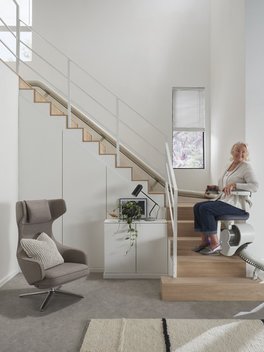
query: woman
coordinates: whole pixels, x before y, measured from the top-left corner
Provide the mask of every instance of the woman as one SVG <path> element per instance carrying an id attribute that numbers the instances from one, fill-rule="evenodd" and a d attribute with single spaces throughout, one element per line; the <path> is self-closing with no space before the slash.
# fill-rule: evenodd
<path id="1" fill-rule="evenodd" d="M 202 232 L 201 241 L 200 245 L 192 250 L 207 255 L 218 254 L 221 249 L 217 233 L 217 217 L 224 215 L 245 215 L 251 205 L 249 200 L 242 196 L 234 195 L 231 192 L 235 190 L 243 190 L 252 192 L 256 192 L 258 188 L 258 184 L 252 168 L 246 161 L 248 158 L 248 149 L 245 143 L 238 142 L 231 148 L 232 162 L 219 180 L 219 190 L 221 190 L 221 195 L 214 201 L 207 201 L 195 204 L 194 207 L 194 225 L 195 231 Z"/>

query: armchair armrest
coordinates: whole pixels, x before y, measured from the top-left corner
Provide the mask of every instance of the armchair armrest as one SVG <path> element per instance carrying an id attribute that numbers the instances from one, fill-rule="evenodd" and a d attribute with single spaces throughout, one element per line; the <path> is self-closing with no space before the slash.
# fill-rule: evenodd
<path id="1" fill-rule="evenodd" d="M 85 264 L 87 265 L 87 258 L 85 253 L 81 250 L 69 247 L 63 246 L 62 245 L 59 249 L 61 254 L 64 259 L 65 262 L 69 262 Z"/>
<path id="2" fill-rule="evenodd" d="M 27 281 L 30 285 L 35 283 L 36 282 L 43 280 L 45 276 L 45 273 L 43 265 L 39 262 L 31 258 L 25 257 L 21 257 L 16 259 L 18 259 L 18 261 L 19 265 Z"/>

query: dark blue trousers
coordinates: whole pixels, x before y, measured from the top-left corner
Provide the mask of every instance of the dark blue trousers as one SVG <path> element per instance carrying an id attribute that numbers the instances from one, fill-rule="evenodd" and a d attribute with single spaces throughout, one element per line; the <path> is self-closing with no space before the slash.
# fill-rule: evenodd
<path id="1" fill-rule="evenodd" d="M 204 234 L 209 236 L 213 234 L 216 234 L 217 230 L 217 218 L 224 215 L 246 215 L 246 212 L 243 210 L 221 201 L 203 201 L 205 202 L 196 203 L 193 208 L 194 216 L 194 227 L 195 231 L 203 232 Z"/>

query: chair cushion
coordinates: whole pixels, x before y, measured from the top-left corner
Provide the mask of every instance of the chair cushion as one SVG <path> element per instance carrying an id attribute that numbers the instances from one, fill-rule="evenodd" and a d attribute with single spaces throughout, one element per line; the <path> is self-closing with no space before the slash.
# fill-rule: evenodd
<path id="1" fill-rule="evenodd" d="M 34 259 L 42 263 L 45 269 L 47 269 L 63 263 L 64 259 L 59 252 L 55 243 L 47 234 L 43 232 L 39 235 L 37 239 L 21 239 L 20 243 L 23 249 L 29 257 Z"/>
<path id="2" fill-rule="evenodd" d="M 88 275 L 89 274 L 89 270 L 87 265 L 78 263 L 70 263 L 66 262 L 62 264 L 49 269 L 45 271 L 45 278 L 42 280 L 36 283 L 34 283 L 35 286 L 41 289 L 51 288 L 52 287 L 56 287 Z"/>
<path id="3" fill-rule="evenodd" d="M 28 222 L 32 224 L 39 223 L 44 223 L 48 222 L 52 219 L 48 201 L 46 200 L 34 200 L 30 201 L 26 201 L 26 203 L 28 214 Z"/>

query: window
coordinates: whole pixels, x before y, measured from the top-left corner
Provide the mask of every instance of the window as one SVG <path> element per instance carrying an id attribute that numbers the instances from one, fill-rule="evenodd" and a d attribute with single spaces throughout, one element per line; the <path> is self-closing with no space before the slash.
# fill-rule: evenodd
<path id="1" fill-rule="evenodd" d="M 16 54 L 16 8 L 15 3 L 11 0 L 0 0 L 0 12 L 1 16 L 0 27 L 0 38 L 3 42 L 0 42 L 0 58 L 4 61 L 13 62 L 11 61 L 16 61 L 16 57 L 12 53 Z M 16 0 L 19 6 L 20 14 L 20 41 L 21 39 L 20 48 L 20 59 L 23 61 L 32 61 L 32 52 L 27 46 L 31 48 L 32 42 L 32 0 Z M 10 50 L 8 50 L 5 46 L 6 45 Z M 8 29 L 5 24 L 10 28 Z M 12 31 L 10 33 L 9 29 Z M 22 44 L 25 43 L 26 45 Z"/>
<path id="2" fill-rule="evenodd" d="M 188 168 L 203 169 L 205 164 L 204 159 L 204 145 L 205 123 L 205 99 L 204 88 L 173 88 L 173 168 L 177 168 L 181 169 Z"/>

